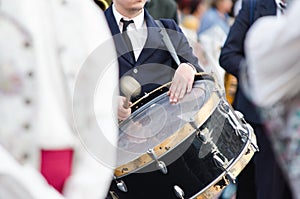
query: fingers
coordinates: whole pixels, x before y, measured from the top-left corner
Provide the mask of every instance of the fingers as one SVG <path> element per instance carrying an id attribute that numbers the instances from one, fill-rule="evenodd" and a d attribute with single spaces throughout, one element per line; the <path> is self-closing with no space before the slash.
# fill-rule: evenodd
<path id="1" fill-rule="evenodd" d="M 120 120 L 124 120 L 128 118 L 131 114 L 131 108 L 125 108 L 128 107 L 126 104 L 127 103 L 126 100 L 126 98 L 122 96 L 119 96 L 118 109 L 118 119 Z M 133 103 L 130 102 L 129 101 L 129 106 Z"/>
<path id="2" fill-rule="evenodd" d="M 176 71 L 170 88 L 168 94 L 170 97 L 170 103 L 176 103 L 184 97 L 186 93 L 190 93 L 191 92 L 194 80 L 195 72 L 193 68 L 189 65 L 184 63 L 180 65 Z"/>
<path id="3" fill-rule="evenodd" d="M 187 87 L 187 93 L 190 93 L 192 90 L 194 79 L 190 79 L 188 82 Z"/>
<path id="4" fill-rule="evenodd" d="M 176 103 L 181 99 L 183 98 L 186 92 L 186 86 L 184 82 L 178 81 L 180 82 L 173 82 L 171 86 L 169 91 L 170 95 L 170 103 Z"/>

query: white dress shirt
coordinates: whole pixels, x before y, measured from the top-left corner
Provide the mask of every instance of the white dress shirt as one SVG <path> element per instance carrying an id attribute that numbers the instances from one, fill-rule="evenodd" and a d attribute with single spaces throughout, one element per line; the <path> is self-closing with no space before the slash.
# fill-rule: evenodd
<path id="1" fill-rule="evenodd" d="M 142 11 L 139 15 L 131 19 L 129 19 L 126 17 L 125 17 L 117 11 L 114 5 L 113 6 L 113 13 L 118 24 L 121 33 L 122 32 L 123 24 L 123 23 L 119 21 L 123 18 L 126 20 L 132 20 L 135 22 L 130 24 L 129 24 L 127 28 L 128 35 L 131 41 L 134 52 L 136 62 L 146 42 L 147 36 L 147 28 L 146 23 L 144 19 L 144 8 Z"/>

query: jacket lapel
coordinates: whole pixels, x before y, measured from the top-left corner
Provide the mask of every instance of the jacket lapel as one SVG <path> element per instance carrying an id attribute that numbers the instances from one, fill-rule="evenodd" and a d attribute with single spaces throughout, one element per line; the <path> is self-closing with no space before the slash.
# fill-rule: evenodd
<path id="1" fill-rule="evenodd" d="M 148 33 L 147 39 L 140 55 L 138 58 L 136 65 L 140 65 L 146 61 L 157 49 L 162 48 L 163 44 L 162 35 L 160 34 L 161 30 L 158 26 L 155 21 L 150 15 L 145 8 L 145 19 L 147 27 L 147 35 Z"/>
<path id="2" fill-rule="evenodd" d="M 111 5 L 105 12 L 105 15 L 112 34 L 114 38 L 113 37 L 116 46 L 117 54 L 119 58 L 121 57 L 127 60 L 130 64 L 134 66 L 135 62 L 130 54 L 125 42 L 119 29 L 118 22 L 117 23 L 113 14 L 112 7 Z"/>

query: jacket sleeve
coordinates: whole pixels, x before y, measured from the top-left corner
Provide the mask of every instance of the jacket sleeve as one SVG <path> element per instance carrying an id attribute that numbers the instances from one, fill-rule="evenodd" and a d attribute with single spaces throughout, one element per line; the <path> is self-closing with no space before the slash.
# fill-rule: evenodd
<path id="1" fill-rule="evenodd" d="M 175 21 L 167 19 L 161 19 L 161 21 L 165 27 L 176 51 L 181 63 L 191 63 L 196 69 L 199 73 L 200 72 L 204 70 L 199 66 L 197 57 L 193 54 L 193 52 L 192 48 L 189 44 L 188 40 L 187 39 L 180 28 L 175 22 Z"/>
<path id="2" fill-rule="evenodd" d="M 241 9 L 235 20 L 235 21 L 231 28 L 224 45 L 221 50 L 221 52 L 219 60 L 220 66 L 225 69 L 225 71 L 232 74 L 237 77 L 239 76 L 241 63 L 244 59 L 244 43 L 245 37 L 250 26 L 250 10 L 248 1 L 243 0 Z"/>

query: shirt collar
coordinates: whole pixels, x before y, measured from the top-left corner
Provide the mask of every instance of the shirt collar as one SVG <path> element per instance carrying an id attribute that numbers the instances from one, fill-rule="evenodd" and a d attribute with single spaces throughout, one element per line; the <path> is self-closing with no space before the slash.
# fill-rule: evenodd
<path id="1" fill-rule="evenodd" d="M 144 9 L 142 9 L 142 12 L 137 16 L 131 19 L 130 19 L 126 17 L 125 17 L 118 12 L 115 7 L 113 3 L 112 10 L 113 8 L 113 13 L 118 24 L 120 27 L 120 22 L 121 18 L 123 18 L 127 20 L 133 20 L 134 22 L 134 24 L 136 29 L 139 29 L 143 27 L 144 19 Z"/>

